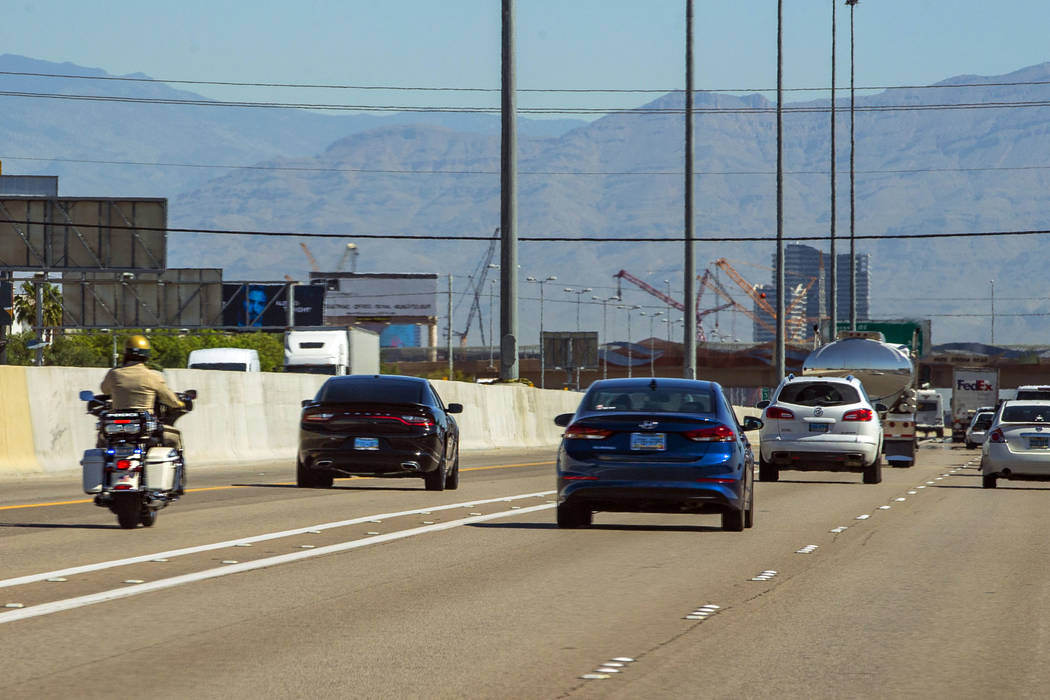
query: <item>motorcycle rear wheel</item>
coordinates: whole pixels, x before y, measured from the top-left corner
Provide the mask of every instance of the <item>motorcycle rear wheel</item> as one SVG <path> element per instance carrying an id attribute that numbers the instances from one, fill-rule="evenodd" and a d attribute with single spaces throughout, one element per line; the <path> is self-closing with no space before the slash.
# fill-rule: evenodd
<path id="1" fill-rule="evenodd" d="M 115 498 L 111 508 L 117 516 L 119 526 L 124 529 L 132 529 L 136 528 L 140 521 L 142 509 L 141 497 L 137 494 L 128 493 L 120 494 Z"/>

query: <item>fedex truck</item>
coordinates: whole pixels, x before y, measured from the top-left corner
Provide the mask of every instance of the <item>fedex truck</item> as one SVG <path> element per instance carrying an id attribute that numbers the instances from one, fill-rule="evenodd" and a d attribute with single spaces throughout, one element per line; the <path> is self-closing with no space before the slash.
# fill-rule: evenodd
<path id="1" fill-rule="evenodd" d="M 966 429 L 978 408 L 989 407 L 993 408 L 997 405 L 999 392 L 999 373 L 997 368 L 954 368 L 953 373 L 952 398 L 951 402 L 952 442 L 964 442 Z"/>

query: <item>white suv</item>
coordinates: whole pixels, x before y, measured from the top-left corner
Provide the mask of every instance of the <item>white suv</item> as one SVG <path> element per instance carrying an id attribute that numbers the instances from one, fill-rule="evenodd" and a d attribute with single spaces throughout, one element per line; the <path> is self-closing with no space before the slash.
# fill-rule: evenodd
<path id="1" fill-rule="evenodd" d="M 876 484 L 881 482 L 883 430 L 879 415 L 887 407 L 871 402 L 859 380 L 852 376 L 840 377 L 792 376 L 787 376 L 777 388 L 772 400 L 759 402 L 756 407 L 764 409 L 764 424 L 760 432 L 759 481 L 777 481 L 781 470 L 862 472 L 864 483 Z"/>

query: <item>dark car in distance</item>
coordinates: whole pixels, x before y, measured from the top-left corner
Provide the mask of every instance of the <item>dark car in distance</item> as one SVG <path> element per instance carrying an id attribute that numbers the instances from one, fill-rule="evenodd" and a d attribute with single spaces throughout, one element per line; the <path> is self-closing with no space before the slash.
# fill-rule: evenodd
<path id="1" fill-rule="evenodd" d="M 754 525 L 754 454 L 745 433 L 762 427 L 762 420 L 748 416 L 741 425 L 719 384 L 707 381 L 663 378 L 628 378 L 596 381 L 588 389 L 575 413 L 556 416 L 555 423 L 565 428 L 557 459 L 557 525 L 563 529 L 591 525 L 594 511 L 620 512 L 721 514 L 722 529 L 739 532 Z"/>
<path id="2" fill-rule="evenodd" d="M 453 415 L 462 412 L 462 405 L 455 403 L 445 405 L 430 382 L 423 378 L 393 375 L 348 375 L 333 377 L 325 381 L 314 398 L 302 401 L 297 459 L 297 486 L 305 488 L 329 488 L 336 476 L 404 477 L 423 478 L 427 490 L 457 489 L 459 476 L 459 429 Z"/>

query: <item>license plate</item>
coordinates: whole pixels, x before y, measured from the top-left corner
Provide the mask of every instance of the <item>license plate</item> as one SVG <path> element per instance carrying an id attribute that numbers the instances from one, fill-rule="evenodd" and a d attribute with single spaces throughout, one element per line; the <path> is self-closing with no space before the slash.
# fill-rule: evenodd
<path id="1" fill-rule="evenodd" d="M 1050 438 L 1046 437 L 1031 437 L 1029 440 L 1029 449 L 1045 449 L 1050 448 Z"/>
<path id="2" fill-rule="evenodd" d="M 824 423 L 809 423 L 809 431 L 819 433 L 828 433 L 831 424 Z"/>
<path id="3" fill-rule="evenodd" d="M 378 438 L 369 438 L 357 437 L 354 441 L 354 450 L 379 450 L 379 443 Z"/>
<path id="4" fill-rule="evenodd" d="M 666 450 L 666 433 L 631 433 L 630 440 L 630 450 L 645 450 L 662 451 Z"/>

